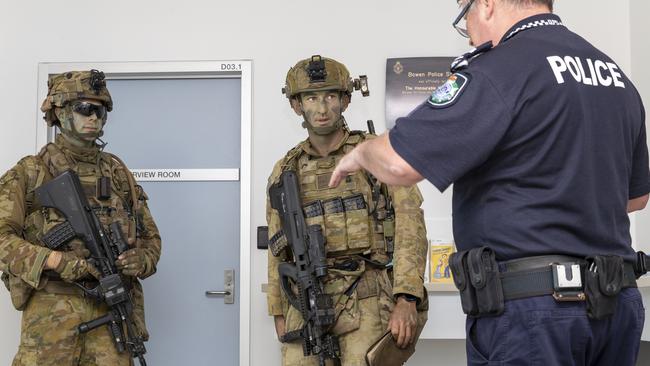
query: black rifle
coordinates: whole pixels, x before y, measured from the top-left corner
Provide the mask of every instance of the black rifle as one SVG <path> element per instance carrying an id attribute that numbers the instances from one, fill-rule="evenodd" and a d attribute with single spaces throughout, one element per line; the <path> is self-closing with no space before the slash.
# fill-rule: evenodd
<path id="1" fill-rule="evenodd" d="M 324 366 L 326 359 L 334 359 L 336 364 L 340 364 L 340 349 L 337 336 L 327 332 L 335 322 L 336 318 L 333 301 L 330 295 L 326 294 L 321 280 L 327 273 L 327 268 L 325 246 L 325 239 L 320 225 L 307 226 L 305 220 L 300 199 L 297 176 L 294 171 L 286 171 L 281 174 L 279 182 L 270 187 L 269 192 L 271 207 L 279 212 L 283 231 L 293 255 L 295 263 L 281 263 L 278 268 L 281 286 L 291 305 L 300 311 L 305 323 L 302 329 L 288 333 L 283 337 L 282 342 L 288 342 L 302 338 L 304 356 L 318 355 L 320 365 Z M 297 290 L 296 294 L 292 289 L 292 284 Z"/>
<path id="2" fill-rule="evenodd" d="M 130 292 L 131 287 L 122 277 L 116 266 L 116 258 L 129 248 L 119 224 L 115 222 L 110 225 L 108 235 L 88 202 L 78 176 L 75 172 L 68 170 L 35 190 L 36 198 L 42 206 L 55 209 L 65 216 L 66 221 L 56 226 L 43 240 L 50 249 L 55 249 L 75 238 L 81 238 L 91 255 L 88 261 L 100 271 L 99 285 L 93 289 L 88 289 L 75 282 L 85 293 L 106 303 L 110 309 L 107 314 L 96 319 L 80 324 L 77 329 L 80 334 L 86 333 L 103 325 L 107 325 L 114 341 L 117 351 L 121 353 L 128 349 L 132 357 L 138 359 L 141 366 L 146 366 L 144 355 L 146 351 L 142 337 L 136 334 L 133 318 L 133 302 Z M 126 339 L 123 333 L 126 329 Z"/>

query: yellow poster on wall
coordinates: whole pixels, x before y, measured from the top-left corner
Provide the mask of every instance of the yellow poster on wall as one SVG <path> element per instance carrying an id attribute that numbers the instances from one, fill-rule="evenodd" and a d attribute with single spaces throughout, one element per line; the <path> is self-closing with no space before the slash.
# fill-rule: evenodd
<path id="1" fill-rule="evenodd" d="M 449 263 L 449 257 L 454 251 L 454 243 L 433 241 L 430 244 L 430 266 L 429 281 L 432 283 L 447 283 L 452 284 L 453 280 Z"/>

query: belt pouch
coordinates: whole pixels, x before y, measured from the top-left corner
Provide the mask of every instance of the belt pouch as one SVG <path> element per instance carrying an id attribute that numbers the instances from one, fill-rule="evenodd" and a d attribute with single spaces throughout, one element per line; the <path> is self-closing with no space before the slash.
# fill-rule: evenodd
<path id="1" fill-rule="evenodd" d="M 474 289 L 470 282 L 469 275 L 467 268 L 467 256 L 470 251 L 462 251 L 460 252 L 452 253 L 449 260 L 455 286 L 459 290 L 460 294 L 462 308 L 464 313 L 471 316 L 474 316 L 478 314 L 478 305 L 476 299 L 476 294 Z"/>
<path id="2" fill-rule="evenodd" d="M 487 247 L 481 247 L 470 250 L 467 257 L 467 266 L 471 283 L 475 290 L 479 316 L 497 316 L 502 314 L 504 310 L 504 296 L 497 262 L 494 251 Z"/>
<path id="3" fill-rule="evenodd" d="M 613 315 L 616 309 L 617 301 L 617 296 L 622 287 L 624 274 L 624 262 L 622 257 L 618 256 L 596 256 L 588 258 L 589 266 L 585 274 L 585 291 L 587 303 L 586 305 L 588 318 L 599 320 Z"/>

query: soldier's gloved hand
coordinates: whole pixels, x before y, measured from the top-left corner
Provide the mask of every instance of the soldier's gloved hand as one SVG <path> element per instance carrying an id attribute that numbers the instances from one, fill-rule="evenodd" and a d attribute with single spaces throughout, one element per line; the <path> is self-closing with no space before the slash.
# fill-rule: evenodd
<path id="1" fill-rule="evenodd" d="M 117 267 L 124 275 L 129 276 L 137 276 L 143 273 L 145 269 L 146 261 L 145 251 L 141 248 L 134 248 L 126 251 L 119 256 L 116 262 Z"/>
<path id="2" fill-rule="evenodd" d="M 80 240 L 76 239 L 71 241 L 68 245 L 70 249 L 70 252 L 74 253 L 77 257 L 85 259 L 90 257 L 91 253 L 90 252 L 85 246 L 85 244 Z"/>
<path id="3" fill-rule="evenodd" d="M 79 257 L 72 252 L 58 252 L 61 253 L 61 258 L 58 265 L 54 270 L 59 274 L 62 279 L 67 282 L 73 282 L 88 276 L 91 275 L 96 278 L 100 277 L 99 271 L 91 264 L 84 259 Z"/>

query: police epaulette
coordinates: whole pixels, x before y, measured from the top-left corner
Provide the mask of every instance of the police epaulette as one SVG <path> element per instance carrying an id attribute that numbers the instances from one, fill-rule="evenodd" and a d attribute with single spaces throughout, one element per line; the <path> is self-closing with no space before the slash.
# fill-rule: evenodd
<path id="1" fill-rule="evenodd" d="M 476 57 L 492 49 L 493 47 L 492 40 L 485 43 L 462 55 L 456 58 L 452 63 L 450 69 L 451 72 L 454 73 L 468 67 L 470 62 Z"/>

